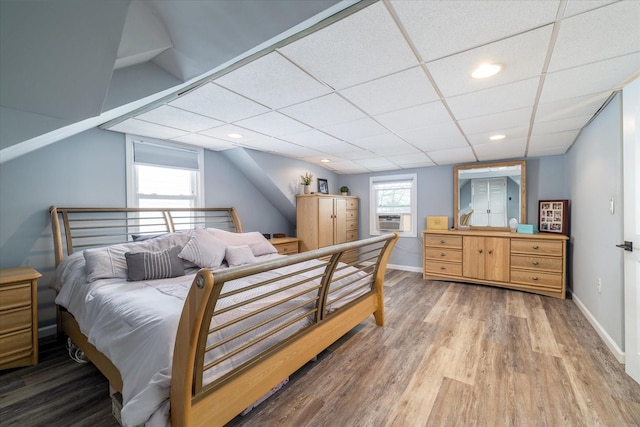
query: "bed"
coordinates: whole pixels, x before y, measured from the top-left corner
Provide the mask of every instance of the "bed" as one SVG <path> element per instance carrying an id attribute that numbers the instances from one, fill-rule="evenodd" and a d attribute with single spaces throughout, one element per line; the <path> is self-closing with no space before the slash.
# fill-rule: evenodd
<path id="1" fill-rule="evenodd" d="M 259 232 L 243 232 L 239 217 L 233 208 L 171 209 L 141 208 L 60 208 L 53 205 L 50 209 L 57 272 L 52 285 L 57 294 L 59 332 L 68 336 L 101 371 L 114 389 L 122 394 L 122 420 L 125 425 L 217 426 L 227 423 L 354 327 L 373 314 L 377 326 L 384 324 L 383 284 L 386 264 L 398 236 L 389 234 L 288 256 L 280 255 Z M 358 253 L 357 261 L 342 263 L 343 254 Z"/>

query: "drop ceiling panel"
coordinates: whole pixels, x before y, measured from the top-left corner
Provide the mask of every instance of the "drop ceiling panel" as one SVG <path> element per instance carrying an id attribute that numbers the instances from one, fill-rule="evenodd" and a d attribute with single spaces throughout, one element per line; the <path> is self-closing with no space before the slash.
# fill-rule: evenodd
<path id="1" fill-rule="evenodd" d="M 243 144 L 251 141 L 264 139 L 266 136 L 257 132 L 254 132 L 250 130 L 233 125 L 229 124 L 210 129 L 200 132 L 200 134 L 224 140 L 236 144 Z M 229 134 L 238 134 L 242 135 L 242 138 L 234 138 L 229 136 Z"/>
<path id="2" fill-rule="evenodd" d="M 356 163 L 352 161 L 343 161 L 339 162 L 333 162 L 327 165 L 330 169 L 340 173 L 350 174 L 357 173 L 363 173 L 370 172 L 369 169 Z"/>
<path id="3" fill-rule="evenodd" d="M 442 150 L 427 152 L 426 154 L 433 160 L 435 164 L 440 165 L 475 162 L 477 160 L 470 147 L 466 147 L 453 149 Z"/>
<path id="4" fill-rule="evenodd" d="M 525 140 L 528 135 L 529 130 L 529 126 L 522 126 L 524 127 L 519 127 L 503 129 L 499 132 L 482 132 L 480 133 L 467 135 L 469 142 L 475 147 L 480 145 L 484 145 L 496 143 L 496 141 L 492 141 L 489 139 L 492 135 L 496 135 L 498 133 L 504 134 L 506 137 L 499 142 L 507 142 L 512 140 L 524 138 Z"/>
<path id="5" fill-rule="evenodd" d="M 507 140 L 474 146 L 474 149 L 480 161 L 499 160 L 524 157 L 526 145 L 526 137 L 519 138 L 514 138 Z"/>
<path id="6" fill-rule="evenodd" d="M 537 76 L 542 72 L 545 59 L 551 36 L 553 25 L 549 25 L 506 39 L 457 54 L 426 64 L 443 96 L 448 97 L 514 82 Z M 475 79 L 470 76 L 475 68 L 485 63 L 499 64 L 504 68 L 494 76 L 483 79 Z"/>
<path id="7" fill-rule="evenodd" d="M 250 98 L 264 105 L 275 109 L 287 106 L 323 95 L 327 94 L 332 90 L 316 80 L 276 52 L 272 52 L 215 80 L 216 83 L 235 92 Z"/>
<path id="8" fill-rule="evenodd" d="M 341 94 L 370 115 L 376 115 L 438 100 L 439 97 L 422 68 L 418 66 L 414 68 L 340 91 Z"/>
<path id="9" fill-rule="evenodd" d="M 388 12 L 383 2 L 377 2 L 356 13 L 289 45 L 282 47 L 279 51 L 312 75 L 336 89 L 340 89 L 384 76 L 416 65 L 418 61 Z"/>
<path id="10" fill-rule="evenodd" d="M 603 105 L 612 92 L 602 92 L 594 94 L 572 98 L 564 99 L 552 102 L 539 104 L 536 113 L 536 120 L 545 121 L 574 117 L 591 114 L 593 116 Z"/>
<path id="11" fill-rule="evenodd" d="M 451 117 L 442 102 L 438 101 L 384 114 L 373 117 L 380 123 L 390 130 L 397 133 L 403 131 L 423 127 L 434 123 L 451 122 Z"/>
<path id="12" fill-rule="evenodd" d="M 215 151 L 219 151 L 237 147 L 232 143 L 219 139 L 199 134 L 190 134 L 174 138 L 172 140 L 201 147 L 209 149 Z"/>
<path id="13" fill-rule="evenodd" d="M 110 130 L 128 134 L 140 135 L 160 139 L 170 139 L 190 133 L 183 130 L 173 128 L 132 118 L 130 118 L 111 127 Z"/>
<path id="14" fill-rule="evenodd" d="M 425 167 L 434 166 L 434 164 L 431 160 L 426 154 L 422 153 L 417 153 L 413 154 L 395 155 L 386 156 L 387 159 L 393 163 L 404 168 Z"/>
<path id="15" fill-rule="evenodd" d="M 336 156 L 335 159 L 339 158 L 345 160 L 353 160 L 370 159 L 380 157 L 379 155 L 365 149 L 361 149 L 354 146 L 354 151 L 343 152 L 339 153 L 339 156 Z"/>
<path id="16" fill-rule="evenodd" d="M 172 127 L 191 132 L 196 132 L 225 124 L 223 122 L 207 117 L 167 105 L 163 105 L 155 109 L 136 116 L 136 118 L 145 121 Z"/>
<path id="17" fill-rule="evenodd" d="M 397 132 L 402 139 L 423 151 L 432 151 L 469 146 L 466 140 L 452 121 L 448 122 L 439 123 L 420 128 L 405 130 Z"/>
<path id="18" fill-rule="evenodd" d="M 359 160 L 355 161 L 355 163 L 364 167 L 372 171 L 381 171 L 392 170 L 397 169 L 397 165 L 384 158 L 376 158 L 372 159 L 367 159 Z"/>
<path id="19" fill-rule="evenodd" d="M 563 20 L 560 29 L 549 67 L 549 72 L 552 72 L 640 51 L 640 1 L 621 1 L 572 17 Z"/>
<path id="20" fill-rule="evenodd" d="M 294 143 L 311 147 L 319 147 L 330 144 L 341 143 L 342 141 L 336 138 L 318 130 L 313 129 L 307 131 L 291 134 L 287 134 L 280 139 Z"/>
<path id="21" fill-rule="evenodd" d="M 319 128 L 345 122 L 352 121 L 366 117 L 364 113 L 355 107 L 350 103 L 336 94 L 332 94 L 311 100 L 289 107 L 278 110 L 288 116 L 307 124 L 312 127 Z"/>
<path id="22" fill-rule="evenodd" d="M 433 60 L 489 43 L 553 22 L 559 5 L 559 1 L 528 1 L 524 2 L 504 1 L 460 1 L 456 0 L 436 1 L 404 0 L 392 0 L 391 3 L 424 61 Z M 462 18 L 465 24 L 460 24 Z"/>
<path id="23" fill-rule="evenodd" d="M 632 74 L 640 69 L 640 53 L 632 54 L 553 73 L 547 74 L 539 103 L 544 103 L 602 92 L 619 86 Z"/>
<path id="24" fill-rule="evenodd" d="M 238 126 L 269 135 L 278 136 L 306 131 L 312 129 L 298 121 L 292 119 L 277 112 L 273 111 L 268 113 L 235 122 L 233 123 Z"/>
<path id="25" fill-rule="evenodd" d="M 342 153 L 346 153 L 355 151 L 360 150 L 360 147 L 344 142 L 334 144 L 330 144 L 314 148 L 320 151 L 329 154 L 341 155 Z"/>
<path id="26" fill-rule="evenodd" d="M 573 130 L 571 131 L 566 131 L 552 134 L 536 135 L 531 136 L 529 144 L 529 150 L 542 150 L 551 149 L 557 147 L 563 147 L 568 148 L 573 143 L 579 132 L 579 130 Z"/>
<path id="27" fill-rule="evenodd" d="M 564 17 L 569 17 L 586 11 L 604 6 L 618 0 L 568 0 L 567 3 L 564 14 Z"/>
<path id="28" fill-rule="evenodd" d="M 538 135 L 551 134 L 569 130 L 580 130 L 593 116 L 591 113 L 586 115 L 550 121 L 537 121 L 532 128 L 532 135 Z"/>
<path id="29" fill-rule="evenodd" d="M 459 120 L 523 108 L 533 105 L 539 81 L 538 77 L 521 81 L 453 97 L 447 99 L 447 102 L 454 114 Z"/>
<path id="30" fill-rule="evenodd" d="M 353 141 L 353 144 L 377 154 L 380 156 L 384 156 L 396 154 L 401 154 L 420 153 L 418 149 L 392 134 L 384 135 L 361 139 Z"/>
<path id="31" fill-rule="evenodd" d="M 207 83 L 169 103 L 169 105 L 209 117 L 226 122 L 232 122 L 268 112 L 269 109 L 248 99 L 212 83 Z"/>
<path id="32" fill-rule="evenodd" d="M 369 137 L 388 133 L 388 130 L 371 118 L 365 118 L 351 122 L 344 123 L 323 127 L 321 130 L 342 140 L 350 141 Z"/>
<path id="33" fill-rule="evenodd" d="M 279 143 L 272 148 L 277 149 L 277 152 L 282 154 L 288 156 L 296 158 L 317 156 L 321 156 L 323 154 L 315 150 L 310 148 L 292 144 L 283 145 Z"/>
<path id="34" fill-rule="evenodd" d="M 487 115 L 461 120 L 458 122 L 462 129 L 466 134 L 491 133 L 504 133 L 504 130 L 519 127 L 528 126 L 531 119 L 532 107 L 525 108 L 507 111 L 495 114 Z"/>

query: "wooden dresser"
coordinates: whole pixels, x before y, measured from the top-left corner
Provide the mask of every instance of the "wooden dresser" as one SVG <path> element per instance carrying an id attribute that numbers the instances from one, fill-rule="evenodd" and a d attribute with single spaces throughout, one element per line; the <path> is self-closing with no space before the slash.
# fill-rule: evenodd
<path id="1" fill-rule="evenodd" d="M 4 369 L 38 364 L 37 299 L 37 279 L 41 277 L 40 273 L 29 267 L 19 267 L 10 269 L 0 270 L 0 369 Z"/>
<path id="2" fill-rule="evenodd" d="M 297 197 L 297 236 L 300 240 L 300 251 L 307 251 L 336 244 L 358 240 L 358 198 L 353 196 L 346 196 L 317 194 L 309 195 L 300 193 Z M 345 261 L 350 262 L 358 258 L 357 252 L 342 256 Z"/>
<path id="3" fill-rule="evenodd" d="M 280 237 L 270 239 L 269 242 L 277 249 L 279 254 L 288 255 L 295 254 L 299 252 L 299 239 L 294 237 Z"/>
<path id="4" fill-rule="evenodd" d="M 549 233 L 525 234 L 506 232 L 469 230 L 424 230 L 423 234 L 424 250 L 424 264 L 423 275 L 424 279 L 446 280 L 492 285 L 521 290 L 564 299 L 566 291 L 566 246 L 567 236 Z"/>

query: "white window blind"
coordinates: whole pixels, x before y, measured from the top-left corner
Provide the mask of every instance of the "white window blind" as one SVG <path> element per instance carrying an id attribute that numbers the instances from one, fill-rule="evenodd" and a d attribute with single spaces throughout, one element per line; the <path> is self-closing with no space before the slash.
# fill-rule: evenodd
<path id="1" fill-rule="evenodd" d="M 416 236 L 417 223 L 416 219 L 417 205 L 416 173 L 415 174 L 401 175 L 374 177 L 370 177 L 370 234 L 374 235 L 389 231 L 398 231 L 401 236 Z"/>

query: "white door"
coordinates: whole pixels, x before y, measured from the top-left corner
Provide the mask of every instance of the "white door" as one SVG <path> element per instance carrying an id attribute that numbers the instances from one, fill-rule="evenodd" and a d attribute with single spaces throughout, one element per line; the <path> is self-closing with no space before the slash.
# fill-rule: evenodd
<path id="1" fill-rule="evenodd" d="M 489 225 L 496 227 L 508 227 L 507 221 L 506 204 L 507 194 L 506 177 L 496 178 L 489 180 Z"/>
<path id="2" fill-rule="evenodd" d="M 473 179 L 471 184 L 472 198 L 472 204 L 473 214 L 471 218 L 471 225 L 480 226 L 485 226 L 489 225 L 489 213 L 488 206 L 489 202 L 488 183 L 486 179 Z"/>
<path id="3" fill-rule="evenodd" d="M 640 383 L 640 198 L 638 194 L 640 190 L 640 129 L 640 79 L 637 79 L 623 89 L 623 158 L 624 184 L 624 238 L 626 242 L 632 242 L 633 251 L 625 250 L 624 261 L 624 275 L 625 287 L 624 291 L 625 309 L 625 355 L 626 371 L 636 382 Z"/>

